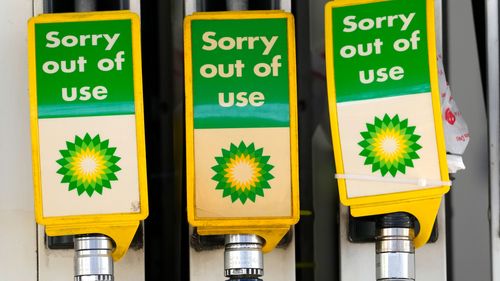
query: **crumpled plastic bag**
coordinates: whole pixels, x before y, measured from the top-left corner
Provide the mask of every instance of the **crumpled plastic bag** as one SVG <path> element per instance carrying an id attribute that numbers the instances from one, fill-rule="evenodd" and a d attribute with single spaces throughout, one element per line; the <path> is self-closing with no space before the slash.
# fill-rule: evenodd
<path id="1" fill-rule="evenodd" d="M 442 55 L 438 54 L 437 60 L 438 64 L 438 72 L 440 95 L 441 107 L 446 147 L 447 153 L 448 151 L 447 160 L 448 168 L 450 173 L 455 173 L 460 170 L 464 170 L 465 166 L 461 156 L 464 152 L 469 142 L 470 137 L 468 127 L 453 97 L 448 83 L 446 77 L 443 64 Z"/>

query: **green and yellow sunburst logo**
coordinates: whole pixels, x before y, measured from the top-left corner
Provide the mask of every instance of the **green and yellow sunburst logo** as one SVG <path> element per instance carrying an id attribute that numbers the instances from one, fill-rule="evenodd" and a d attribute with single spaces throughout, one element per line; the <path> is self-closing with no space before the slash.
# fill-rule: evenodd
<path id="1" fill-rule="evenodd" d="M 422 148 L 417 142 L 422 136 L 414 134 L 416 127 L 408 125 L 408 119 L 401 121 L 397 113 L 392 119 L 386 113 L 382 119 L 375 117 L 374 124 L 366 123 L 367 131 L 361 132 L 363 139 L 359 144 L 363 149 L 358 155 L 366 157 L 364 164 L 372 166 L 372 172 L 380 171 L 383 177 L 389 172 L 394 178 L 398 172 L 405 174 L 407 167 L 414 167 L 413 160 L 421 158 L 416 152 Z"/>
<path id="2" fill-rule="evenodd" d="M 56 161 L 61 167 L 57 172 L 63 176 L 61 183 L 68 183 L 68 191 L 76 189 L 78 194 L 81 195 L 86 192 L 90 198 L 96 192 L 102 195 L 103 188 L 111 189 L 111 181 L 119 180 L 115 173 L 122 169 L 116 164 L 121 158 L 114 155 L 116 147 L 109 147 L 109 140 L 101 141 L 98 133 L 93 139 L 88 133 L 82 138 L 76 135 L 74 142 L 66 141 L 66 149 L 59 151 L 63 158 Z"/>
<path id="3" fill-rule="evenodd" d="M 264 197 L 264 189 L 270 189 L 271 187 L 268 181 L 275 177 L 270 173 L 274 166 L 269 164 L 270 156 L 263 155 L 263 148 L 255 149 L 254 142 L 247 146 L 243 141 L 237 146 L 231 143 L 229 150 L 222 149 L 222 156 L 214 157 L 218 164 L 211 169 L 217 173 L 211 178 L 217 182 L 216 190 L 223 190 L 223 197 L 230 196 L 233 203 L 239 199 L 243 205 L 248 199 L 255 203 L 256 196 Z"/>

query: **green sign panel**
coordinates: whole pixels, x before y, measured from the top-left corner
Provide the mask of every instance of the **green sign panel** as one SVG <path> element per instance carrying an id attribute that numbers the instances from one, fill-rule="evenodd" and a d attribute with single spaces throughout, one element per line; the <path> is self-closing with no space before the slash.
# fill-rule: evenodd
<path id="1" fill-rule="evenodd" d="M 191 24 L 192 80 L 192 89 L 194 113 L 194 129 L 213 128 L 283 127 L 289 127 L 290 120 L 289 99 L 289 59 L 287 18 L 282 18 L 198 20 L 193 20 Z"/>
<path id="2" fill-rule="evenodd" d="M 130 19 L 117 20 L 41 23 L 35 23 L 35 30 L 36 84 L 37 90 L 38 112 L 38 118 L 49 118 L 83 116 L 96 116 L 134 114 L 134 86 L 132 48 L 132 24 Z"/>
<path id="3" fill-rule="evenodd" d="M 365 4 L 361 6 L 357 5 L 337 7 L 332 10 L 332 27 L 335 80 L 337 102 L 342 102 L 430 92 L 430 81 L 426 18 L 426 1 L 402 0 L 394 0 Z"/>

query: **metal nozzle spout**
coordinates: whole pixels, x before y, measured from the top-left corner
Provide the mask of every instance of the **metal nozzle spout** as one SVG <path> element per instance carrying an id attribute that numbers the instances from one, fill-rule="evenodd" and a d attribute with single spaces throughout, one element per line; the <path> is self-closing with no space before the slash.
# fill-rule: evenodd
<path id="1" fill-rule="evenodd" d="M 231 278 L 228 280 L 237 281 L 258 281 L 258 278 L 263 275 L 263 257 L 262 248 L 263 240 L 256 235 L 240 234 L 242 235 L 226 235 L 225 238 L 224 270 L 225 276 Z"/>
<path id="2" fill-rule="evenodd" d="M 80 236 L 75 236 L 74 242 L 75 246 L 74 269 L 74 281 L 113 281 L 114 279 L 112 252 L 113 246 L 111 239 L 109 237 L 102 235 L 82 235 Z"/>
<path id="3" fill-rule="evenodd" d="M 377 223 L 376 252 L 376 273 L 377 281 L 415 281 L 415 249 L 413 241 L 414 237 L 414 231 L 413 218 L 406 214 L 400 213 L 383 216 Z"/>

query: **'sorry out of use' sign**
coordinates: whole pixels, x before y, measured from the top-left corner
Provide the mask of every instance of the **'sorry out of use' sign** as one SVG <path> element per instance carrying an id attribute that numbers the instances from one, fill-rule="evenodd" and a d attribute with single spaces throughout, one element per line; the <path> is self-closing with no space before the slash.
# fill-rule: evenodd
<path id="1" fill-rule="evenodd" d="M 351 205 L 425 197 L 447 192 L 450 185 L 446 163 L 446 154 L 440 112 L 434 31 L 433 1 L 417 0 L 365 1 L 361 3 L 354 1 L 340 0 L 329 3 L 326 8 L 326 58 L 331 121 L 339 186 L 342 202 Z"/>
<path id="2" fill-rule="evenodd" d="M 194 225 L 249 225 L 248 218 L 260 218 L 262 222 L 270 224 L 291 224 L 298 219 L 297 128 L 295 66 L 295 54 L 293 18 L 290 14 L 282 12 L 236 12 L 232 13 L 196 13 L 185 20 L 187 163 L 188 207 L 189 221 Z"/>
<path id="3" fill-rule="evenodd" d="M 80 223 L 96 221 L 100 222 L 134 220 L 138 221 L 145 218 L 148 212 L 146 178 L 142 91 L 139 17 L 132 12 L 110 12 L 42 15 L 31 19 L 29 23 L 29 52 L 31 119 L 36 215 L 38 223 L 50 225 Z"/>

